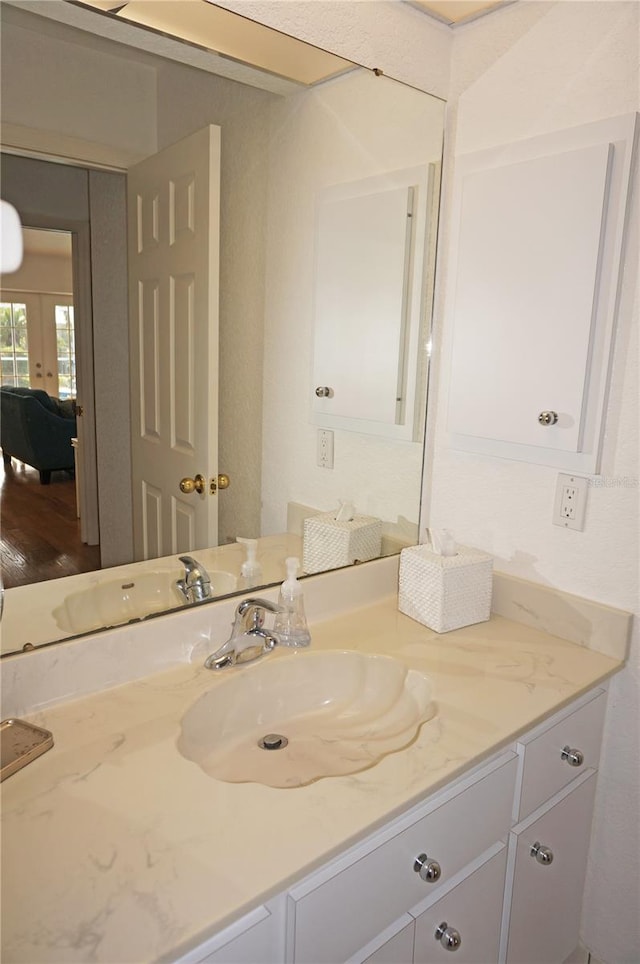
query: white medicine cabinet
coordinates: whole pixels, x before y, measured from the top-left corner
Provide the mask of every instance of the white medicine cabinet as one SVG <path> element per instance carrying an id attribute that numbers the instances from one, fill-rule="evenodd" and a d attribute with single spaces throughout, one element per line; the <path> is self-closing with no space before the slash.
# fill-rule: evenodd
<path id="1" fill-rule="evenodd" d="M 421 440 L 428 357 L 429 273 L 431 211 L 434 201 L 436 166 L 431 164 L 324 188 L 317 201 L 312 422 L 322 426 L 411 441 Z"/>
<path id="2" fill-rule="evenodd" d="M 453 448 L 550 465 L 576 472 L 597 473 L 620 283 L 620 271 L 637 114 L 631 114 L 457 158 L 454 196 L 453 335 L 447 431 Z"/>

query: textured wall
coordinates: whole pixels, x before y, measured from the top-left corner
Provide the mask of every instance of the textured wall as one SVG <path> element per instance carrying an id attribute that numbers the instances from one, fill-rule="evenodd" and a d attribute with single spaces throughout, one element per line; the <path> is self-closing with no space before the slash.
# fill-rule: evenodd
<path id="1" fill-rule="evenodd" d="M 551 524 L 557 471 L 551 468 L 454 452 L 446 447 L 445 424 L 447 389 L 446 363 L 439 366 L 431 414 L 436 417 L 434 458 L 428 469 L 427 504 L 431 524 L 451 527 L 459 539 L 494 553 L 497 569 L 639 613 L 638 538 L 638 182 L 636 173 L 634 213 L 625 260 L 602 467 L 607 486 L 589 488 L 585 532 L 565 530 Z M 455 31 L 449 105 L 448 156 L 445 163 L 446 188 L 436 323 L 440 329 L 439 354 L 447 360 L 452 279 L 446 277 L 449 226 L 447 214 L 455 155 L 638 110 L 638 4 L 622 2 L 518 3 Z M 639 829 L 639 640 L 637 625 L 629 665 L 612 683 L 603 765 L 598 795 L 583 922 L 583 940 L 599 959 L 610 964 L 640 960 L 638 921 Z"/>

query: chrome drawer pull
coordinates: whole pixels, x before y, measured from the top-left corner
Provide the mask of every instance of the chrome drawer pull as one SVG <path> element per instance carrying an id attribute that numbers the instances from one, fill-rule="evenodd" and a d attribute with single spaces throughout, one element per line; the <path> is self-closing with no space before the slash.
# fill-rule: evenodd
<path id="1" fill-rule="evenodd" d="M 438 862 L 428 857 L 426 853 L 422 853 L 415 859 L 413 867 L 414 871 L 419 874 L 420 878 L 424 881 L 431 883 L 437 881 L 441 876 L 441 868 Z"/>
<path id="2" fill-rule="evenodd" d="M 457 951 L 462 942 L 460 933 L 456 930 L 448 925 L 445 920 L 437 928 L 435 932 L 435 939 L 439 941 L 444 948 L 449 951 Z"/>
<path id="3" fill-rule="evenodd" d="M 561 754 L 561 759 L 566 761 L 570 765 L 574 767 L 578 767 L 582 765 L 584 761 L 584 754 L 579 750 L 567 745 L 563 747 Z"/>
<path id="4" fill-rule="evenodd" d="M 546 866 L 552 863 L 554 856 L 551 849 L 540 844 L 540 842 L 535 842 L 530 849 L 530 855 L 535 857 L 536 860 L 541 864 Z"/>

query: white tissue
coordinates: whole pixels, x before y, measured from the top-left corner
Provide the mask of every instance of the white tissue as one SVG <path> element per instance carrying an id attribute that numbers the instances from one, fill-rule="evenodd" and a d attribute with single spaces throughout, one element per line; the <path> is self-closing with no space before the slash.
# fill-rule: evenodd
<path id="1" fill-rule="evenodd" d="M 339 500 L 340 504 L 335 516 L 335 521 L 353 521 L 355 514 L 355 508 L 353 502 L 346 500 Z"/>
<path id="2" fill-rule="evenodd" d="M 457 546 L 450 531 L 446 529 L 439 530 L 431 529 L 430 534 L 431 545 L 435 553 L 447 557 L 453 556 L 457 555 Z"/>

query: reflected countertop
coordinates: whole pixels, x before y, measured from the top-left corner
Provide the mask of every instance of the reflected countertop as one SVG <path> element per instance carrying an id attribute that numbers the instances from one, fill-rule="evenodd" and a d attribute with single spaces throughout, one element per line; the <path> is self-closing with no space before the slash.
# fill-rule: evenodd
<path id="1" fill-rule="evenodd" d="M 297 789 L 275 789 L 254 783 L 228 784 L 215 780 L 179 754 L 176 745 L 182 715 L 201 694 L 229 678 L 206 671 L 200 663 L 182 666 L 40 711 L 29 718 L 54 732 L 55 747 L 2 784 L 3 826 L 2 897 L 4 962 L 150 961 L 189 949 L 513 740 L 517 736 L 621 668 L 622 661 L 501 617 L 440 636 L 398 612 L 394 596 L 312 626 L 314 650 L 340 648 L 392 655 L 432 677 L 438 715 L 424 724 L 415 743 L 357 774 L 324 779 Z M 282 659 L 288 654 L 275 651 L 265 659 Z"/>

